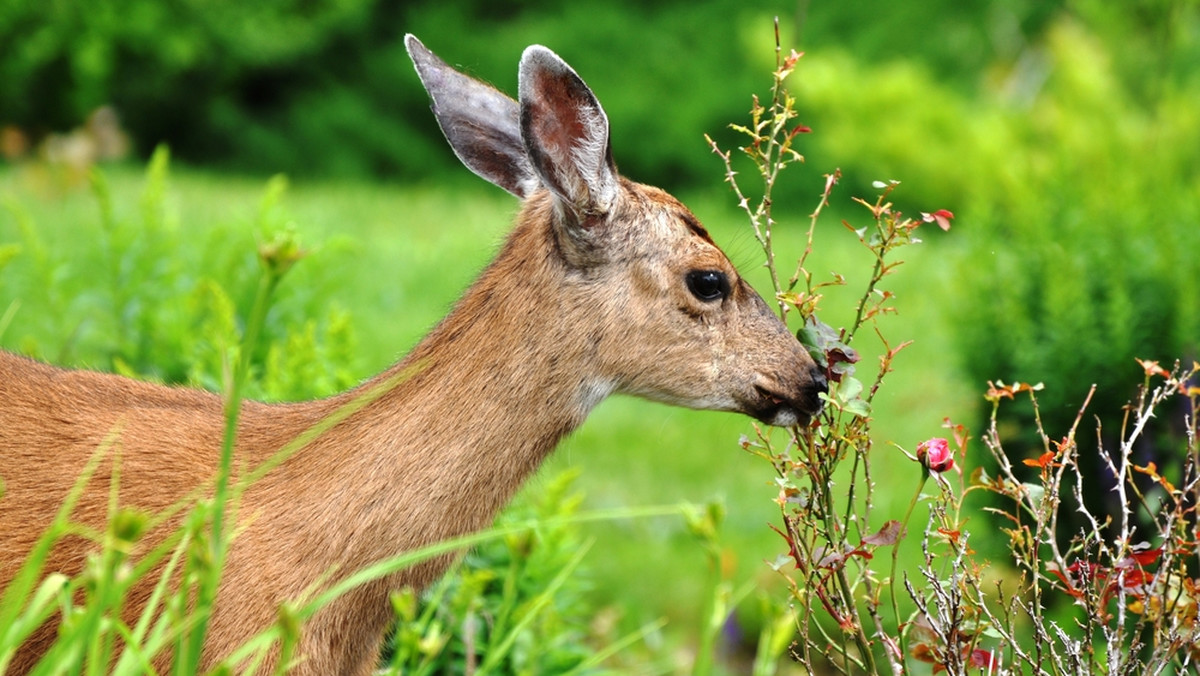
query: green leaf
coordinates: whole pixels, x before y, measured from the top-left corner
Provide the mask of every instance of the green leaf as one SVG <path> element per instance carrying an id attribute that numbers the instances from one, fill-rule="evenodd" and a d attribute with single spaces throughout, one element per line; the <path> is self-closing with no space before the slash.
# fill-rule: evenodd
<path id="1" fill-rule="evenodd" d="M 852 401 L 860 396 L 864 388 L 862 382 L 851 376 L 843 378 L 837 389 L 837 396 L 839 403 L 846 404 Z"/>
<path id="2" fill-rule="evenodd" d="M 870 404 L 862 399 L 856 399 L 846 403 L 843 407 L 844 410 L 853 414 L 861 418 L 867 418 L 870 414 Z"/>

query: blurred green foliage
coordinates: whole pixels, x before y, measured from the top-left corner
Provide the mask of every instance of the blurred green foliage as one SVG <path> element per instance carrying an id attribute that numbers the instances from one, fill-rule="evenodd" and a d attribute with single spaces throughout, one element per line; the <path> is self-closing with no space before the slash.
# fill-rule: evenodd
<path id="1" fill-rule="evenodd" d="M 1069 2 L 1035 34 L 1020 38 L 1011 54 L 980 72 L 974 88 L 955 87 L 918 59 L 875 64 L 840 49 L 818 53 L 801 66 L 796 89 L 817 130 L 809 163 L 829 167 L 836 158 L 851 158 L 858 175 L 851 182 L 899 177 L 931 207 L 946 206 L 957 212 L 955 254 L 944 257 L 953 270 L 948 288 L 934 290 L 952 317 L 962 372 L 977 389 L 990 380 L 1045 382 L 1040 398 L 1041 417 L 1051 438 L 1066 435 L 1093 383 L 1098 388 L 1078 435 L 1082 448 L 1096 448 L 1095 419 L 1104 421 L 1104 442 L 1112 447 L 1120 431 L 1123 408 L 1144 377 L 1134 358 L 1173 361 L 1200 357 L 1200 195 L 1200 23 L 1200 4 L 1193 2 Z M 1036 442 L 1032 410 L 1010 407 L 1002 432 L 1015 437 L 1009 450 Z M 1108 487 L 1096 455 L 1084 451 L 1080 464 L 1092 481 L 1083 491 L 1096 508 Z M 1178 466 L 1180 444 L 1164 438 L 1138 451 L 1163 467 Z"/>
<path id="2" fill-rule="evenodd" d="M 619 144 L 618 160 L 629 175 L 673 189 L 708 181 L 712 163 L 700 134 L 717 132 L 744 112 L 746 93 L 762 87 L 760 73 L 771 62 L 771 16 L 780 16 L 786 43 L 821 52 L 842 48 L 861 64 L 918 63 L 952 86 L 970 87 L 986 65 L 1011 57 L 1028 36 L 1037 34 L 1059 3 L 937 0 L 900 4 L 877 0 L 839 4 L 770 0 L 749 5 L 738 0 L 642 2 L 634 0 L 583 0 L 566 4 L 535 0 L 513 3 L 460 0 L 456 2 L 390 3 L 379 0 L 269 0 L 251 3 L 140 0 L 53 1 L 13 0 L 0 7 L 0 124 L 15 124 L 38 135 L 72 128 L 100 105 L 115 105 L 144 156 L 163 141 L 184 161 L 268 173 L 415 177 L 452 167 L 403 48 L 401 35 L 412 31 L 448 60 L 513 93 L 520 50 L 537 41 L 559 51 L 593 85 L 609 112 Z M 858 87 L 851 70 L 840 77 L 846 89 Z M 904 36 L 904 50 L 897 49 L 897 36 Z"/>
<path id="3" fill-rule="evenodd" d="M 1052 33 L 1046 54 L 1050 67 L 1044 90 L 1023 114 L 996 120 L 993 137 L 1008 136 L 1011 146 L 1029 149 L 1005 163 L 1003 175 L 979 177 L 994 190 L 980 190 L 971 202 L 983 231 L 972 238 L 962 276 L 966 293 L 961 328 L 969 369 L 978 377 L 989 362 L 996 377 L 1045 380 L 1050 390 L 1040 398 L 1057 423 L 1071 418 L 1093 381 L 1100 386 L 1100 411 L 1114 415 L 1144 374 L 1133 358 L 1173 360 L 1196 356 L 1200 343 L 1200 208 L 1200 112 L 1193 104 L 1200 95 L 1200 79 L 1185 84 L 1163 83 L 1153 96 L 1138 90 L 1154 86 L 1143 78 L 1123 83 L 1117 68 L 1119 60 L 1076 24 L 1065 23 Z"/>
<path id="4" fill-rule="evenodd" d="M 225 373 L 232 367 L 261 273 L 255 259 L 256 244 L 295 227 L 279 202 L 287 182 L 273 178 L 256 212 L 243 221 L 216 225 L 199 236 L 188 228 L 195 225 L 170 207 L 168 153 L 161 147 L 151 159 L 137 207 L 115 201 L 103 172 L 92 172 L 91 185 L 98 213 L 87 223 L 64 219 L 40 222 L 16 199 L 4 198 L 0 221 L 0 239 L 15 255 L 6 267 L 0 302 L 0 340 L 24 353 L 60 364 L 85 366 L 151 380 L 223 390 Z M 347 314 L 329 301 L 329 287 L 312 283 L 284 286 L 280 291 L 252 360 L 254 365 L 248 394 L 257 399 L 294 400 L 329 395 L 357 383 L 355 339 Z M 5 321 L 19 313 L 19 321 Z"/>

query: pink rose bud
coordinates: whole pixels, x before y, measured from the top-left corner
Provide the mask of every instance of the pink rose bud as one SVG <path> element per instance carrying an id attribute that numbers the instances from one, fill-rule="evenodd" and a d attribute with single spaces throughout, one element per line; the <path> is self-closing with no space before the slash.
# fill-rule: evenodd
<path id="1" fill-rule="evenodd" d="M 923 465 L 931 471 L 941 473 L 954 468 L 954 457 L 945 438 L 934 438 L 920 443 L 916 450 L 916 457 Z"/>

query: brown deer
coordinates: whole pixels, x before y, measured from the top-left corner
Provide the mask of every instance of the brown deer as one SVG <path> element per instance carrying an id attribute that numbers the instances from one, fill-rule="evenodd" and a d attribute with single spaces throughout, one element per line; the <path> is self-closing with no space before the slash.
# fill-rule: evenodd
<path id="1" fill-rule="evenodd" d="M 819 411 L 826 378 L 799 343 L 737 272 L 690 211 L 669 194 L 619 177 L 610 153 L 608 119 L 593 93 L 569 66 L 546 47 L 530 46 L 520 60 L 518 101 L 449 67 L 409 35 L 406 45 L 446 138 L 466 167 L 524 201 L 513 231 L 499 253 L 450 313 L 406 358 L 362 387 L 328 399 L 294 404 L 245 403 L 237 436 L 236 465 L 251 468 L 373 386 L 395 379 L 397 384 L 319 436 L 245 490 L 202 661 L 211 666 L 275 619 L 278 605 L 384 558 L 486 527 L 526 477 L 608 394 L 625 393 L 688 407 L 742 412 L 772 425 L 804 424 Z M 0 502 L 0 586 L 6 586 L 93 453 L 117 429 L 121 503 L 161 511 L 215 475 L 223 424 L 222 399 L 208 392 L 160 386 L 95 372 L 66 370 L 0 352 L 0 471 L 8 490 Z M 450 563 L 445 556 L 356 589 L 319 612 L 303 627 L 294 674 L 369 674 L 390 620 L 389 589 L 430 584 Z M 79 521 L 100 527 L 108 510 L 110 470 L 96 472 L 74 515 Z M 76 536 L 57 545 L 47 569 L 76 574 L 93 543 Z M 12 664 L 17 674 L 27 671 L 55 635 L 52 621 L 30 640 Z M 129 611 L 139 612 L 146 600 L 135 593 Z"/>

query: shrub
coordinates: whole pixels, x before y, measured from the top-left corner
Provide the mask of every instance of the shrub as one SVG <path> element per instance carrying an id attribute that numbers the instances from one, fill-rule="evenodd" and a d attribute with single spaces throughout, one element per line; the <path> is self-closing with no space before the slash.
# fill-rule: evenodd
<path id="1" fill-rule="evenodd" d="M 916 243 L 915 232 L 926 222 L 948 227 L 952 214 L 940 210 L 907 219 L 893 204 L 896 183 L 877 182 L 878 198 L 857 201 L 871 216 L 863 228 L 843 223 L 873 255 L 874 267 L 850 325 L 835 330 L 815 318 L 827 287 L 845 283 L 842 276 L 821 281 L 807 267 L 819 219 L 840 176 L 831 173 L 810 222 L 808 242 L 791 277 L 777 270 L 771 235 L 776 183 L 782 170 L 798 159 L 794 103 L 783 84 L 799 58 L 794 52 L 778 61 L 770 103 L 755 101 L 750 124 L 736 127 L 749 139 L 739 150 L 752 161 L 764 195 L 757 204 L 745 198 L 732 153 L 713 148 L 725 162 L 726 176 L 763 247 L 782 315 L 797 310 L 806 321 L 801 335 L 831 380 L 825 410 L 809 425 L 793 428 L 783 437 L 766 428 L 742 439 L 742 447 L 769 463 L 777 477 L 780 523 L 771 527 L 784 539 L 784 551 L 772 566 L 784 579 L 790 611 L 778 616 L 797 630 L 789 655 L 809 672 L 914 674 L 926 662 L 936 674 L 1182 673 L 1195 665 L 1200 587 L 1197 576 L 1196 506 L 1200 501 L 1200 449 L 1197 445 L 1200 363 L 1164 368 L 1154 361 L 1142 359 L 1138 395 L 1114 418 L 1097 417 L 1094 447 L 1079 443 L 1088 434 L 1082 422 L 1096 400 L 1095 387 L 1065 426 L 1049 428 L 1038 406 L 1040 385 L 991 383 L 986 396 L 993 406 L 983 439 L 987 458 L 976 457 L 966 427 L 947 420 L 948 438 L 929 438 L 914 447 L 913 496 L 905 515 L 881 514 L 875 505 L 879 489 L 902 481 L 895 475 L 884 481 L 871 474 L 879 453 L 870 407 L 907 342 L 891 342 L 876 319 L 893 309 L 882 281 L 899 267 L 898 249 Z M 1110 514 L 1090 507 L 1082 496 L 1091 471 L 1083 459 L 1090 456 L 1114 478 L 1115 507 Z M 929 510 L 919 537 L 922 556 L 915 569 L 901 569 L 899 552 L 919 502 Z M 1001 422 L 1000 402 L 1026 393 L 1032 401 L 1031 430 L 1011 429 Z M 872 376 L 864 379 L 853 347 L 864 330 L 880 339 L 883 354 Z M 1178 432 L 1159 456 L 1183 459 L 1167 471 L 1140 456 L 1145 443 L 1173 425 Z M 998 567 L 977 554 L 974 545 L 1002 532 L 1013 568 Z M 995 497 L 983 507 L 994 517 L 969 522 L 970 495 Z M 1007 449 L 1012 439 L 1034 438 L 1034 448 Z M 1081 516 L 1082 527 L 1061 517 L 1066 504 Z M 986 458 L 999 468 L 993 473 L 980 467 Z"/>

